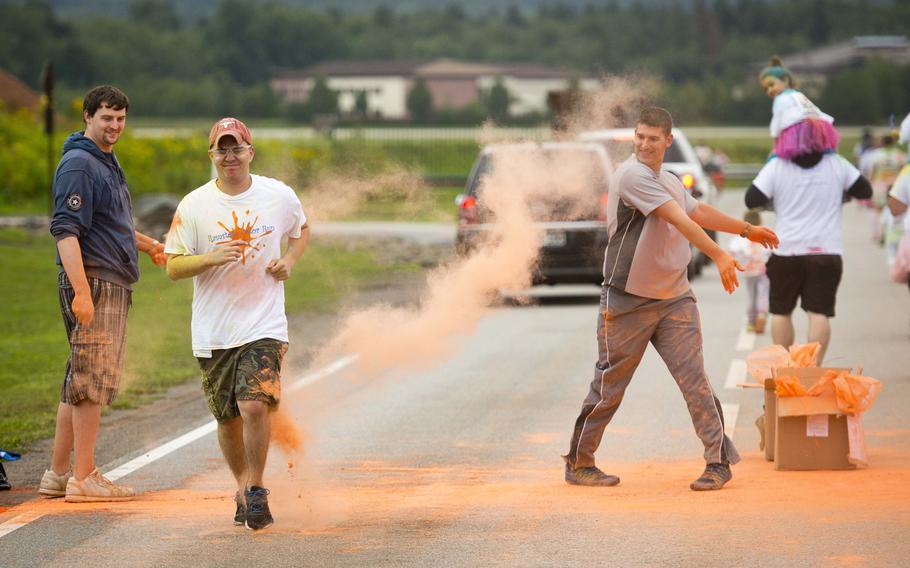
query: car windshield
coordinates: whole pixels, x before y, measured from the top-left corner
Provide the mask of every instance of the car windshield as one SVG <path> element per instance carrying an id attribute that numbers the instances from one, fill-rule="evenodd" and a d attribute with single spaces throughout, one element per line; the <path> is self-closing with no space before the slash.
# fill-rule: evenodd
<path id="1" fill-rule="evenodd" d="M 507 147 L 492 153 L 481 154 L 468 188 L 468 195 L 477 195 L 485 178 L 500 186 L 507 187 L 512 184 L 521 184 L 531 197 L 531 212 L 537 220 L 561 221 L 588 219 L 597 219 L 602 195 L 607 193 L 608 187 L 604 165 L 601 156 L 593 150 L 581 148 L 523 148 Z M 515 170 L 494 171 L 494 168 L 507 168 L 514 164 Z"/>
<path id="2" fill-rule="evenodd" d="M 632 140 L 627 140 L 612 139 L 608 140 L 603 140 L 602 143 L 616 166 L 634 153 L 633 144 Z M 675 139 L 665 153 L 663 162 L 672 163 L 686 162 L 686 161 Z"/>

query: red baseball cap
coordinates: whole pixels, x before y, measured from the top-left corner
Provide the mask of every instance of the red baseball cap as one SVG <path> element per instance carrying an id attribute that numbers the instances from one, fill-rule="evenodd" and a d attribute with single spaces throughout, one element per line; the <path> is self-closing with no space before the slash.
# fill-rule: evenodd
<path id="1" fill-rule="evenodd" d="M 212 148 L 217 145 L 220 138 L 226 135 L 232 135 L 239 143 L 242 142 L 252 145 L 252 136 L 246 125 L 241 121 L 235 118 L 229 117 L 225 117 L 215 122 L 209 134 L 209 147 Z"/>

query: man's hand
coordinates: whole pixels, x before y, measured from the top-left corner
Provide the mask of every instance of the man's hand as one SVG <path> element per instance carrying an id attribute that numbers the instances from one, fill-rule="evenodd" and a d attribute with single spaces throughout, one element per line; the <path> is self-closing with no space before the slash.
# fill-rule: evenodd
<path id="1" fill-rule="evenodd" d="M 150 257 L 154 264 L 161 267 L 165 266 L 167 262 L 167 256 L 164 252 L 164 245 L 156 240 L 152 244 L 152 248 L 145 251 Z"/>
<path id="2" fill-rule="evenodd" d="M 729 294 L 733 293 L 739 284 L 736 271 L 744 271 L 744 267 L 729 254 L 723 251 L 722 254 L 713 259 L 721 278 L 724 288 Z"/>
<path id="3" fill-rule="evenodd" d="M 746 239 L 760 244 L 766 248 L 771 249 L 777 248 L 779 245 L 779 239 L 774 231 L 769 228 L 761 226 L 750 226 L 746 235 Z"/>
<path id="4" fill-rule="evenodd" d="M 242 257 L 244 248 L 250 245 L 244 240 L 233 240 L 222 245 L 217 246 L 207 254 L 208 258 L 208 264 L 211 266 L 219 266 L 240 260 Z"/>
<path id="5" fill-rule="evenodd" d="M 284 258 L 277 260 L 272 260 L 266 268 L 266 272 L 279 281 L 287 280 L 290 276 L 294 263 Z"/>
<path id="6" fill-rule="evenodd" d="M 95 308 L 90 293 L 86 294 L 77 294 L 74 297 L 71 306 L 73 312 L 79 322 L 84 326 L 89 326 L 93 320 Z"/>

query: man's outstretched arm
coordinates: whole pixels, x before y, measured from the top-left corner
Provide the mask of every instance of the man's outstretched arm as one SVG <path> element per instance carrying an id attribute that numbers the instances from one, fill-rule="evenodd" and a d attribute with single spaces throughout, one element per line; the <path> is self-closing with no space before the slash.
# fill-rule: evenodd
<path id="1" fill-rule="evenodd" d="M 138 231 L 134 231 L 137 241 L 137 247 L 140 252 L 144 252 L 148 254 L 156 266 L 166 266 L 167 257 L 164 253 L 164 245 L 155 239 Z"/>
<path id="2" fill-rule="evenodd" d="M 195 276 L 215 266 L 219 266 L 242 259 L 243 248 L 249 244 L 242 240 L 235 240 L 218 246 L 208 253 L 197 255 L 190 255 L 168 254 L 167 265 L 167 274 L 173 280 L 177 280 Z"/>
<path id="3" fill-rule="evenodd" d="M 715 264 L 721 277 L 724 288 L 728 293 L 732 293 L 739 285 L 735 270 L 745 270 L 742 266 L 707 235 L 702 227 L 689 217 L 676 201 L 670 200 L 653 210 L 651 214 L 656 215 L 676 227 L 690 243 L 707 255 Z"/>
<path id="4" fill-rule="evenodd" d="M 703 228 L 744 236 L 751 241 L 761 244 L 767 248 L 777 248 L 779 240 L 774 231 L 766 227 L 753 226 L 743 221 L 727 215 L 714 207 L 705 203 L 700 203 L 691 215 L 692 220 Z"/>

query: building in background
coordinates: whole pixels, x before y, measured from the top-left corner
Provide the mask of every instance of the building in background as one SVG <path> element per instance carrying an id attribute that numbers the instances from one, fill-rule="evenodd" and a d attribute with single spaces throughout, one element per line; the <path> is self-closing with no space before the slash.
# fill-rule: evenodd
<path id="1" fill-rule="evenodd" d="M 39 109 L 41 101 L 40 95 L 30 88 L 15 76 L 0 67 L 0 104 L 6 110 L 13 110 L 24 108 L 36 111 Z"/>
<path id="2" fill-rule="evenodd" d="M 598 79 L 584 76 L 578 71 L 549 68 L 533 64 L 511 63 L 498 64 L 462 61 L 450 59 L 429 60 L 353 60 L 324 62 L 301 70 L 283 70 L 276 73 L 270 84 L 273 91 L 288 102 L 306 102 L 317 79 L 324 78 L 331 89 L 339 93 L 339 108 L 342 113 L 349 114 L 354 112 L 357 97 L 365 91 L 368 115 L 390 120 L 408 119 L 407 95 L 418 79 L 423 80 L 432 97 L 434 110 L 463 108 L 479 101 L 497 82 L 501 82 L 510 95 L 509 114 L 515 116 L 538 112 L 547 113 L 547 95 L 565 90 L 574 85 L 583 90 L 596 90 L 600 84 Z"/>

